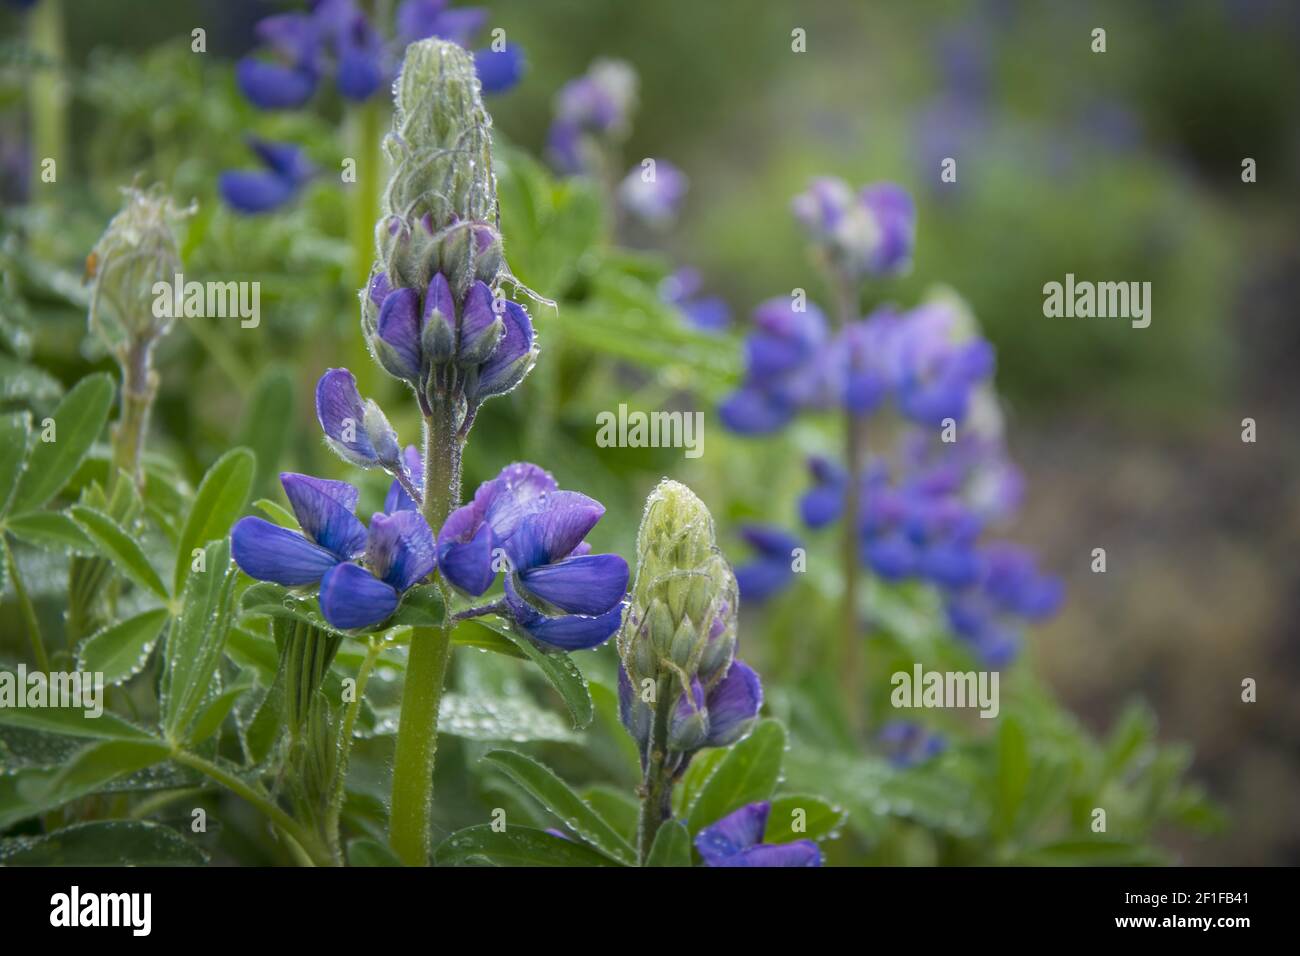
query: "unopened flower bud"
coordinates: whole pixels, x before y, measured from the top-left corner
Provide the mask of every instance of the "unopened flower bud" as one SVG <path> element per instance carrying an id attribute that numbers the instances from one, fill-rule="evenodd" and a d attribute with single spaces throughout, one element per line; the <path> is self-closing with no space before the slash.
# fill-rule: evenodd
<path id="1" fill-rule="evenodd" d="M 176 227 L 194 209 L 179 209 L 157 188 L 145 191 L 129 187 L 123 191 L 127 202 L 111 221 L 87 260 L 87 270 L 93 277 L 88 318 L 91 330 L 119 359 L 133 348 L 146 347 L 168 331 L 175 318 L 171 305 L 174 292 L 171 285 L 182 270 Z M 167 308 L 155 308 L 161 301 Z"/>

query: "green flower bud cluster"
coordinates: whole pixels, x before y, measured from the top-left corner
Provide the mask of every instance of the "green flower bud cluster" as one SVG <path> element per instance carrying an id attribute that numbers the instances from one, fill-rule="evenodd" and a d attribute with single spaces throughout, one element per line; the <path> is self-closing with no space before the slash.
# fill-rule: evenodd
<path id="1" fill-rule="evenodd" d="M 385 149 L 395 168 L 383 196 L 383 212 L 376 229 L 380 266 L 391 288 L 406 287 L 424 291 L 438 271 L 445 276 L 458 303 L 464 298 L 475 278 L 492 285 L 504 264 L 498 221 L 496 182 L 492 162 L 490 117 L 484 107 L 472 56 L 455 43 L 432 38 L 409 45 L 396 87 L 393 129 L 385 141 Z"/>
<path id="2" fill-rule="evenodd" d="M 177 228 L 194 208 L 180 209 L 156 187 L 144 191 L 130 186 L 123 190 L 127 202 L 113 218 L 87 259 L 87 273 L 92 282 L 88 315 L 90 331 L 125 365 L 131 355 L 145 351 L 170 328 L 174 320 L 170 308 L 161 316 L 155 314 L 156 283 L 172 283 L 182 270 Z"/>
<path id="3" fill-rule="evenodd" d="M 685 485 L 665 478 L 648 498 L 638 537 L 638 562 L 628 615 L 618 639 L 619 652 L 633 687 L 640 688 L 647 679 L 659 685 L 664 677 L 676 676 L 677 680 L 662 688 L 667 694 L 691 686 L 696 679 L 705 693 L 722 680 L 731 664 L 736 648 L 736 621 L 739 604 L 737 584 L 731 568 L 718 547 L 712 517 L 703 502 Z"/>

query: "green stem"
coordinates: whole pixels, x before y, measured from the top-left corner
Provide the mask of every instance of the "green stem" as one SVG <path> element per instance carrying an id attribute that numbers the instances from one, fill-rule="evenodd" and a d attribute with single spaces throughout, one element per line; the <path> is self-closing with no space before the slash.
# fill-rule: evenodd
<path id="1" fill-rule="evenodd" d="M 667 752 L 668 728 L 673 697 L 671 693 L 672 676 L 659 680 L 647 762 L 640 791 L 641 803 L 638 824 L 638 857 L 640 865 L 645 866 L 660 826 L 671 814 L 671 801 L 672 781 L 663 770 Z"/>
<path id="2" fill-rule="evenodd" d="M 134 343 L 122 364 L 121 414 L 112 431 L 112 456 L 113 468 L 109 478 L 110 495 L 119 472 L 125 472 L 137 486 L 142 485 L 140 467 L 153 402 L 157 392 L 157 376 L 152 367 L 152 343 Z"/>
<path id="3" fill-rule="evenodd" d="M 425 865 L 428 861 L 431 839 L 431 815 L 438 713 L 450 657 L 450 621 L 445 619 L 442 628 L 415 628 L 411 635 L 394 757 L 389 839 L 391 848 L 406 865 Z M 423 513 L 431 529 L 439 529 L 459 499 L 461 440 L 456 434 L 453 402 L 444 393 L 438 397 L 426 421 Z"/>
<path id="4" fill-rule="evenodd" d="M 327 848 L 322 845 L 317 837 L 267 797 L 256 790 L 248 783 L 218 765 L 187 751 L 177 750 L 172 754 L 174 761 L 199 771 L 233 792 L 258 810 L 305 854 L 305 861 L 313 865 L 331 865 L 333 860 Z M 291 852 L 295 849 L 291 842 Z"/>
<path id="5" fill-rule="evenodd" d="M 66 166 L 67 101 L 66 56 L 61 0 L 44 0 L 28 13 L 30 42 L 33 49 L 50 61 L 50 65 L 37 73 L 32 79 L 29 92 L 33 149 L 38 167 L 46 159 L 54 159 L 57 176 L 68 177 L 71 172 Z M 37 183 L 32 195 L 45 197 L 47 206 L 53 203 L 53 193 L 40 187 L 50 184 Z"/>
<path id="6" fill-rule="evenodd" d="M 44 645 L 35 609 L 23 584 L 12 548 L 7 539 L 0 539 L 0 545 L 5 552 L 8 573 L 15 591 L 29 636 L 36 662 L 41 671 L 49 673 L 49 660 Z"/>

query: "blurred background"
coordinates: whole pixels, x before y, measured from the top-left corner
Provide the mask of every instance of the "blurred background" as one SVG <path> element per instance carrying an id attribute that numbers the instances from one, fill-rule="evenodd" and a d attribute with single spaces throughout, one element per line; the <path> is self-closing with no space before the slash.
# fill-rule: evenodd
<path id="1" fill-rule="evenodd" d="M 691 180 L 681 218 L 669 232 L 631 236 L 670 264 L 690 263 L 730 306 L 740 332 L 754 304 L 800 286 L 825 299 L 788 204 L 813 175 L 833 174 L 855 184 L 891 179 L 911 189 L 919 206 L 916 268 L 879 288 L 880 300 L 910 303 L 939 283 L 961 292 L 995 346 L 1011 451 L 1028 478 L 1026 509 L 1014 532 L 1068 583 L 1066 611 L 1032 635 L 1026 655 L 1064 703 L 1099 733 L 1130 700 L 1144 698 L 1158 719 L 1160 739 L 1191 744 L 1195 777 L 1227 811 L 1229 826 L 1213 838 L 1169 838 L 1186 863 L 1300 864 L 1300 647 L 1295 622 L 1300 610 L 1300 434 L 1293 423 L 1300 394 L 1300 203 L 1300 7 L 1288 0 L 1051 4 L 1022 2 L 916 3 L 489 0 L 490 19 L 528 52 L 525 82 L 490 104 L 501 137 L 540 155 L 558 89 L 600 57 L 626 58 L 640 74 L 640 103 L 624 158 L 667 157 Z M 48 286 L 37 345 L 50 376 L 72 380 L 88 358 L 75 329 L 85 318 L 59 290 L 92 245 L 134 170 L 201 204 L 191 242 L 193 273 L 263 281 L 263 325 L 257 336 L 174 338 L 170 360 L 194 372 L 165 379 L 158 426 L 196 473 L 230 442 L 255 370 L 276 365 L 297 405 L 285 421 L 283 466 L 328 472 L 305 399 L 319 369 L 358 345 L 355 304 L 348 291 L 345 192 L 328 182 L 313 186 L 297 208 L 244 229 L 216 198 L 212 170 L 249 165 L 244 134 L 304 141 L 325 169 L 346 155 L 338 113 L 259 114 L 236 94 L 229 63 L 252 48 L 255 21 L 290 5 L 246 0 L 66 0 L 67 61 L 76 67 L 62 202 L 44 212 L 25 155 L 39 132 L 22 119 L 22 78 L 42 65 L 5 55 L 0 189 L 9 202 L 30 198 Z M 630 553 L 641 500 L 662 472 L 690 483 L 729 523 L 762 514 L 793 522 L 803 455 L 724 435 L 710 403 L 703 459 L 625 450 L 615 465 L 594 454 L 594 413 L 615 401 L 588 383 L 552 408 L 491 407 L 476 430 L 468 488 L 551 429 L 570 435 L 572 451 L 547 458 L 562 485 L 583 487 L 610 507 L 596 546 Z M 1042 286 L 1069 273 L 1080 279 L 1151 282 L 1152 325 L 1135 330 L 1124 320 L 1044 318 Z M 4 357 L 5 399 L 41 402 L 41 378 Z M 572 350 L 550 374 L 578 382 L 584 359 Z M 23 29 L 21 13 L 2 8 L 6 47 Z M 796 429 L 800 451 L 820 448 L 825 436 Z M 190 53 L 190 30 L 207 28 L 207 54 Z M 957 182 L 939 182 L 942 158 L 957 158 Z M 1241 680 L 1258 681 L 1258 703 L 1241 703 Z M 1107 573 L 1089 572 L 1095 547 L 1107 549 Z M 1106 29 L 1106 53 L 1091 52 L 1093 28 Z M 806 53 L 791 52 L 793 28 L 806 30 Z M 1257 442 L 1240 440 L 1245 417 L 1257 422 Z M 1244 158 L 1256 161 L 1257 182 L 1242 182 Z"/>

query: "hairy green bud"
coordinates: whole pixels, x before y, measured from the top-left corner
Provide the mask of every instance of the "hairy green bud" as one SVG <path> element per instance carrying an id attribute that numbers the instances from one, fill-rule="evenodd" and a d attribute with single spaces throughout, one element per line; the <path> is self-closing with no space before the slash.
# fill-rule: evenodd
<path id="1" fill-rule="evenodd" d="M 475 278 L 492 285 L 504 265 L 498 222 L 496 181 L 492 161 L 491 119 L 484 106 L 472 56 L 455 43 L 432 37 L 409 45 L 396 87 L 393 129 L 384 144 L 394 169 L 383 198 L 383 213 L 376 230 L 381 269 L 392 286 L 425 289 L 436 271 L 445 274 L 459 302 Z"/>
<path id="2" fill-rule="evenodd" d="M 666 675 L 675 675 L 679 689 L 698 679 L 705 691 L 724 676 L 735 652 L 738 591 L 733 571 L 717 546 L 713 520 L 705 504 L 685 485 L 665 478 L 649 496 L 638 536 L 638 562 L 628 617 L 618 639 L 619 654 L 635 687 L 647 678 L 657 682 Z"/>
<path id="3" fill-rule="evenodd" d="M 154 287 L 159 283 L 169 284 L 163 295 L 171 299 L 170 285 L 182 270 L 177 228 L 194 208 L 180 209 L 156 187 L 145 191 L 130 186 L 123 190 L 127 202 L 109 223 L 87 260 L 87 272 L 92 281 L 88 316 L 90 331 L 123 363 L 131 353 L 147 350 L 154 341 L 166 333 L 174 321 L 171 309 L 165 309 L 163 317 L 155 314 L 154 302 L 160 298 Z"/>

